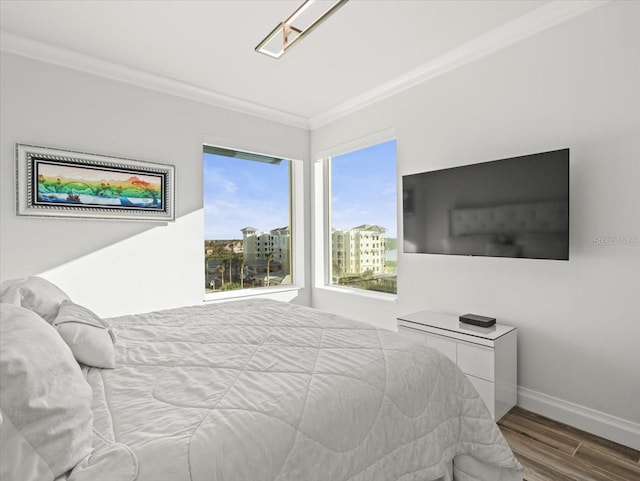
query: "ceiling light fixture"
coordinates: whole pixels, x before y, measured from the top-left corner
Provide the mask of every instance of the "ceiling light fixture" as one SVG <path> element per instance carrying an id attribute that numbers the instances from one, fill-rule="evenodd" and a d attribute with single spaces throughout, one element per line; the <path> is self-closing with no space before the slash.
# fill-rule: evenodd
<path id="1" fill-rule="evenodd" d="M 258 52 L 269 56 L 276 59 L 280 57 L 338 9 L 345 4 L 348 0 L 334 0 L 330 1 L 316 0 L 305 0 L 305 2 L 292 13 L 289 17 L 274 28 L 258 45 L 255 49 Z"/>

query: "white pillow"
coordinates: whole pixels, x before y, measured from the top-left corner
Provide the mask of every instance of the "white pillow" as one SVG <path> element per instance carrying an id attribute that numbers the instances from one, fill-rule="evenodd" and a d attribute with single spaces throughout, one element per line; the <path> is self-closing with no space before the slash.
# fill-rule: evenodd
<path id="1" fill-rule="evenodd" d="M 55 319 L 60 304 L 64 300 L 69 298 L 63 291 L 54 284 L 43 278 L 34 276 L 24 278 L 8 280 L 0 284 L 0 302 L 13 304 L 21 306 L 33 311 L 50 323 Z"/>
<path id="2" fill-rule="evenodd" d="M 52 324 L 70 348 L 76 360 L 86 365 L 101 368 L 115 368 L 115 351 L 114 347 L 115 337 L 110 328 L 109 324 L 87 308 L 74 303 L 68 300 L 62 300 L 57 316 Z"/>
<path id="3" fill-rule="evenodd" d="M 20 479 L 26 481 L 51 481 L 69 470 L 91 453 L 93 416 L 91 410 L 92 392 L 69 348 L 51 325 L 33 312 L 18 306 L 2 303 L 0 307 L 0 405 L 3 421 L 0 427 L 3 453 L 0 457 L 0 479 Z"/>

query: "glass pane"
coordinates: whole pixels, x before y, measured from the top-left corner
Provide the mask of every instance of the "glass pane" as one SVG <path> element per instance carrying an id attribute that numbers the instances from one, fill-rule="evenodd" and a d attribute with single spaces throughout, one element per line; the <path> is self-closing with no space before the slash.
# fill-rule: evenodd
<path id="1" fill-rule="evenodd" d="M 331 284 L 395 294 L 397 290 L 397 254 L 396 243 L 397 239 L 396 160 L 396 142 L 393 140 L 331 158 L 331 280 Z"/>
<path id="2" fill-rule="evenodd" d="M 291 265 L 290 190 L 290 161 L 245 153 L 205 147 L 203 157 L 205 233 L 204 249 L 205 263 L 205 289 L 207 293 L 213 292 L 288 284 L 292 284 Z"/>

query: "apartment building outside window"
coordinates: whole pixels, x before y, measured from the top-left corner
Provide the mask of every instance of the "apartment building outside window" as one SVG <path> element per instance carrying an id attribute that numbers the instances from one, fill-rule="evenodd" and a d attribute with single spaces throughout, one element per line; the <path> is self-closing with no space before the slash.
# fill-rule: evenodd
<path id="1" fill-rule="evenodd" d="M 330 225 L 328 235 L 329 248 L 328 284 L 393 294 L 397 294 L 397 207 L 396 144 L 395 139 L 332 157 L 328 160 L 329 166 Z"/>
<path id="2" fill-rule="evenodd" d="M 263 287 L 269 287 L 292 284 L 292 231 L 291 227 L 292 197 L 292 164 L 290 160 L 205 145 L 203 149 L 203 165 L 205 233 L 204 246 L 205 292 L 209 293 Z"/>

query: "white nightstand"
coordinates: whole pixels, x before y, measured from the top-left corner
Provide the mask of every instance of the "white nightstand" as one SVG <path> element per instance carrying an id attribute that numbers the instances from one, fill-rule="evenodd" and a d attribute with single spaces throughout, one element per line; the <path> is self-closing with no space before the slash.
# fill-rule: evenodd
<path id="1" fill-rule="evenodd" d="M 457 316 L 424 311 L 398 317 L 398 330 L 400 334 L 420 340 L 444 353 L 457 364 L 476 388 L 496 421 L 506 414 L 517 402 L 517 331 L 515 327 L 497 324 L 489 328 L 484 328 L 460 323 Z"/>

